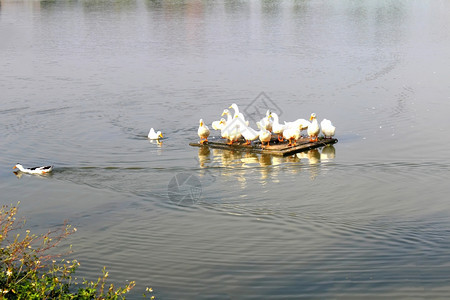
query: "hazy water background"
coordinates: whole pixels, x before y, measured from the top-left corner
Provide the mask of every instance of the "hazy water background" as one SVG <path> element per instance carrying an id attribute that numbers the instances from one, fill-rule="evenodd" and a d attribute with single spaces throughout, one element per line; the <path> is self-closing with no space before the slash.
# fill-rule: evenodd
<path id="1" fill-rule="evenodd" d="M 0 1 L 0 195 L 2 204 L 21 201 L 21 212 L 36 231 L 59 225 L 66 218 L 79 229 L 69 240 L 81 265 L 78 277 L 94 278 L 106 264 L 113 282 L 138 281 L 130 297 L 138 298 L 149 285 L 160 299 L 245 298 L 359 298 L 364 297 L 445 298 L 450 290 L 450 227 L 448 138 L 450 99 L 450 3 L 446 1 L 126 1 Z M 223 109 L 234 102 L 245 108 L 263 91 L 280 107 L 282 120 L 292 120 L 316 112 L 319 117 L 334 120 L 339 141 L 328 156 L 312 150 L 306 157 L 276 158 L 218 151 L 202 151 L 187 144 L 197 139 L 198 119 L 203 118 L 208 124 L 219 117 Z M 181 206 L 173 204 L 166 193 L 169 181 L 178 173 L 195 174 L 202 184 L 202 196 L 196 204 Z M 18 161 L 27 166 L 55 164 L 54 174 L 48 177 L 22 176 L 19 180 L 10 169 Z M 150 127 L 161 129 L 166 137 L 160 146 L 145 139 Z"/>

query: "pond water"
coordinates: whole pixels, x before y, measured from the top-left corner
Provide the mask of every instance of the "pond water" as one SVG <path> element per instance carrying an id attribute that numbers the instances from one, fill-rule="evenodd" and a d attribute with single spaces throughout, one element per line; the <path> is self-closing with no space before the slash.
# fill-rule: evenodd
<path id="1" fill-rule="evenodd" d="M 137 300 L 149 286 L 159 299 L 363 298 L 440 298 L 450 293 L 450 233 L 449 174 L 450 82 L 450 1 L 158 1 L 130 0 L 126 1 L 0 1 L 0 194 L 2 205 L 21 201 L 20 213 L 28 218 L 28 226 L 38 231 L 60 225 L 66 219 L 79 230 L 69 239 L 80 265 L 78 277 L 95 278 L 106 265 L 114 284 L 136 279 L 137 284 L 128 297 Z M 197 141 L 197 130 L 200 117 L 209 125 L 233 102 L 246 112 L 265 106 L 275 106 L 282 120 L 306 119 L 314 111 L 320 119 L 331 119 L 336 126 L 337 145 L 286 158 L 190 147 L 188 142 Z M 52 176 L 15 176 L 11 169 L 18 161 L 26 166 L 54 164 Z M 162 145 L 148 140 L 146 136 L 151 126 L 163 131 Z M 168 196 L 187 178 L 197 189 L 180 189 L 184 199 Z"/>

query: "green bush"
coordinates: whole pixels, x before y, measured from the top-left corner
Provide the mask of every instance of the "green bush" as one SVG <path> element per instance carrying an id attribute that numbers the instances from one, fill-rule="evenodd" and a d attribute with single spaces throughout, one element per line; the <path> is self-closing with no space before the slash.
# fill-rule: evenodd
<path id="1" fill-rule="evenodd" d="M 0 299 L 125 299 L 125 294 L 135 286 L 134 280 L 123 287 L 115 288 L 113 284 L 106 284 L 108 273 L 103 268 L 103 275 L 99 277 L 97 281 L 89 281 L 85 280 L 81 283 L 77 283 L 74 273 L 80 264 L 75 260 L 69 261 L 61 258 L 64 254 L 68 254 L 70 251 L 63 254 L 55 255 L 48 254 L 49 250 L 55 247 L 68 236 L 76 232 L 76 229 L 65 223 L 62 228 L 39 235 L 31 234 L 29 230 L 24 231 L 25 222 L 16 221 L 17 206 L 2 206 L 0 210 L 0 224 L 1 228 L 0 237 Z"/>

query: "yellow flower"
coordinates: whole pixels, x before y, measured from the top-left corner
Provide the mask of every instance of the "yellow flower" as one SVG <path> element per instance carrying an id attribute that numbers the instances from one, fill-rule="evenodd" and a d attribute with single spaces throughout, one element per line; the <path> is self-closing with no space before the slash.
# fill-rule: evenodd
<path id="1" fill-rule="evenodd" d="M 12 272 L 9 268 L 6 273 L 8 277 L 12 275 Z"/>

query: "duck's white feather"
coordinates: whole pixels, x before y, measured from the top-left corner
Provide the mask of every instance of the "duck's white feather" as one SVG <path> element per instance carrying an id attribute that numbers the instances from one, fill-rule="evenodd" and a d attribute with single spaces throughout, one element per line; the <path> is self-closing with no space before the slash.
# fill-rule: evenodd
<path id="1" fill-rule="evenodd" d="M 316 114 L 314 113 L 312 113 L 310 118 L 311 122 L 311 124 L 308 128 L 307 132 L 310 138 L 310 139 L 317 140 L 317 138 L 320 132 L 320 128 L 318 122 L 316 118 Z"/>
<path id="2" fill-rule="evenodd" d="M 279 117 L 276 113 L 272 112 L 271 115 L 273 118 L 272 131 L 277 134 L 282 135 L 284 130 L 286 126 L 287 125 L 281 124 L 279 122 Z"/>
<path id="3" fill-rule="evenodd" d="M 294 142 L 298 140 L 301 136 L 301 134 L 300 130 L 298 126 L 292 126 L 285 128 L 283 132 L 283 137 L 288 140 L 289 140 L 290 144 L 294 141 Z"/>
<path id="4" fill-rule="evenodd" d="M 49 173 L 53 170 L 53 166 L 44 166 L 29 168 L 25 168 L 19 163 L 12 168 L 15 169 L 17 168 L 20 172 L 31 174 L 44 174 Z"/>
<path id="5" fill-rule="evenodd" d="M 226 120 L 223 118 L 220 119 L 222 120 L 212 122 L 212 128 L 215 130 L 221 130 L 226 124 Z"/>
<path id="6" fill-rule="evenodd" d="M 204 138 L 206 141 L 210 134 L 210 131 L 208 127 L 204 123 L 202 119 L 200 119 L 199 124 L 198 133 L 198 135 L 202 141 Z"/>
<path id="7" fill-rule="evenodd" d="M 285 122 L 285 126 L 288 127 L 296 127 L 300 130 L 306 130 L 311 124 L 308 120 L 300 118 L 292 122 Z"/>
<path id="8" fill-rule="evenodd" d="M 257 125 L 260 130 L 259 137 L 260 140 L 262 144 L 267 143 L 268 145 L 271 139 L 271 132 L 267 130 L 258 122 Z"/>
<path id="9" fill-rule="evenodd" d="M 160 138 L 163 138 L 163 136 L 161 132 L 162 131 L 157 131 L 157 132 L 153 129 L 155 128 L 151 128 L 149 132 L 148 137 L 150 139 L 154 139 L 156 140 Z"/>
<path id="10" fill-rule="evenodd" d="M 233 108 L 235 112 L 233 118 L 238 118 L 244 123 L 248 126 L 249 126 L 249 121 L 245 119 L 244 115 L 240 112 L 238 107 L 236 103 L 234 103 L 228 108 Z"/>
<path id="11" fill-rule="evenodd" d="M 332 138 L 335 134 L 335 127 L 330 120 L 326 119 L 323 119 L 320 124 L 322 132 L 325 138 Z"/>
<path id="12" fill-rule="evenodd" d="M 260 131 L 257 131 L 252 128 L 248 126 L 242 126 L 240 129 L 242 135 L 247 142 L 251 142 L 255 140 L 259 137 Z M 241 125 L 243 125 L 242 123 Z"/>
<path id="13" fill-rule="evenodd" d="M 266 111 L 266 116 L 259 121 L 259 122 L 263 128 L 269 131 L 272 131 L 273 121 L 273 117 L 271 115 L 270 109 Z"/>

